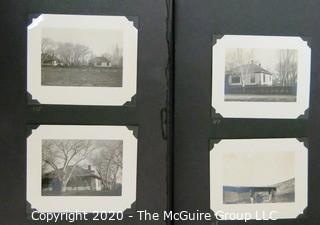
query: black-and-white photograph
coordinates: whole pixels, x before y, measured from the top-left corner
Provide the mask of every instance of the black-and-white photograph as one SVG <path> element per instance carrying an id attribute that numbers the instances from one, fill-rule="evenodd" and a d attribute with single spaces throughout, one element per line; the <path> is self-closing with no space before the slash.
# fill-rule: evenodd
<path id="1" fill-rule="evenodd" d="M 233 48 L 229 49 L 226 49 L 225 62 L 225 101 L 245 101 L 278 102 L 296 102 L 297 86 L 298 60 L 298 51 L 295 49 L 260 49 Z"/>
<path id="2" fill-rule="evenodd" d="M 41 125 L 31 131 L 27 139 L 27 165 L 26 194 L 27 202 L 35 209 L 40 212 L 72 212 L 77 211 L 86 212 L 105 211 L 103 212 L 118 211 L 122 211 L 129 208 L 136 200 L 137 174 L 137 160 L 138 142 L 136 136 L 125 126 L 114 126 L 70 125 Z"/>
<path id="3" fill-rule="evenodd" d="M 123 35 L 121 30 L 97 30 L 89 29 L 46 28 L 42 29 L 41 52 L 41 85 L 48 86 L 78 86 L 101 87 L 122 87 L 123 67 Z"/>
<path id="4" fill-rule="evenodd" d="M 259 219 L 261 214 L 272 215 L 272 219 L 283 219 L 294 218 L 303 213 L 308 204 L 308 150 L 304 143 L 294 138 L 268 138 L 264 139 L 224 139 L 214 145 L 210 152 L 210 207 L 215 212 L 233 213 L 250 215 L 250 219 Z M 236 220 L 242 220 L 240 217 Z"/>
<path id="5" fill-rule="evenodd" d="M 42 196 L 120 196 L 122 187 L 122 166 L 123 144 L 122 140 L 72 140 L 68 139 L 64 140 L 50 139 L 42 140 Z"/>
<path id="6" fill-rule="evenodd" d="M 222 35 L 213 37 L 212 58 L 212 87 L 211 104 L 216 113 L 226 118 L 290 118 L 307 117 L 305 113 L 309 106 L 311 65 L 311 49 L 308 40 L 300 37 L 288 36 L 236 35 Z"/>
<path id="7" fill-rule="evenodd" d="M 136 22 L 136 17 L 101 15 L 78 15 L 56 14 L 42 14 L 32 19 L 33 20 L 28 26 L 27 59 L 27 90 L 30 100 L 34 100 L 42 104 L 93 105 L 122 105 L 130 101 L 136 93 L 137 83 L 138 51 L 138 25 Z"/>
<path id="8" fill-rule="evenodd" d="M 266 152 L 237 154 L 235 153 L 226 153 L 223 157 L 224 166 L 223 171 L 223 178 L 224 182 L 223 189 L 223 204 L 248 204 L 271 203 L 286 203 L 295 201 L 295 157 L 294 152 L 286 152 L 284 151 L 273 154 Z"/>

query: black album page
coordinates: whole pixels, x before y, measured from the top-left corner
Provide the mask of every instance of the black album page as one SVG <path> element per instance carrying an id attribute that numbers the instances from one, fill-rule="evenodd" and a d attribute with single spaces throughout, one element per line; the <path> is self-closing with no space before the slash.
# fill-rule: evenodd
<path id="1" fill-rule="evenodd" d="M 1 127 L 1 176 L 4 182 L 1 186 L 0 225 L 19 224 L 68 224 L 72 221 L 79 224 L 167 224 L 165 220 L 153 221 L 138 218 L 138 211 L 145 210 L 161 213 L 171 208 L 171 180 L 169 171 L 171 134 L 171 64 L 171 1 L 104 1 L 100 0 L 60 1 L 53 0 L 45 1 L 31 0 L 33 1 L 12 1 L 4 6 L 2 26 L 7 34 L 1 37 L 2 54 L 1 59 Z M 65 217 L 76 213 L 87 218 Z M 66 215 L 57 220 L 47 215 Z"/>
<path id="2" fill-rule="evenodd" d="M 174 37 L 175 44 L 174 107 L 174 147 L 173 168 L 174 172 L 173 207 L 175 211 L 187 211 L 196 215 L 207 212 L 211 215 L 210 219 L 200 219 L 185 221 L 176 221 L 175 224 L 269 224 L 297 225 L 302 224 L 315 225 L 319 223 L 319 174 L 319 109 L 319 26 L 317 26 L 319 5 L 318 1 L 241 1 L 184 1 L 176 0 L 175 4 Z"/>

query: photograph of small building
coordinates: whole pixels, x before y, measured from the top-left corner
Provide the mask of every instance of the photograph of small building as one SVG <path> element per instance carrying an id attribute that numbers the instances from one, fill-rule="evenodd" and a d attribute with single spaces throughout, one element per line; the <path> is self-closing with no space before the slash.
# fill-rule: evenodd
<path id="1" fill-rule="evenodd" d="M 42 173 L 41 180 L 42 196 L 120 196 L 122 192 L 122 157 L 123 145 L 122 140 L 80 140 L 58 139 L 46 139 L 42 141 Z"/>
<path id="2" fill-rule="evenodd" d="M 255 64 L 253 61 L 249 64 L 247 64 L 235 67 L 228 71 L 226 71 L 226 84 L 229 86 L 272 86 L 273 82 L 273 74 L 265 69 L 261 67 L 261 64 Z"/>
<path id="3" fill-rule="evenodd" d="M 77 165 L 73 170 L 72 174 L 67 184 L 66 189 L 68 191 L 86 191 L 84 190 L 93 191 L 101 191 L 102 187 L 101 186 L 101 177 L 98 175 L 96 171 L 92 169 L 90 165 L 89 164 L 87 169 Z M 49 191 L 55 192 L 59 191 L 59 188 L 58 173 L 63 173 L 62 169 L 59 169 L 59 172 L 53 171 L 45 173 L 42 177 L 42 190 L 45 192 L 51 192 Z M 66 173 L 70 173 L 72 169 L 72 168 L 73 167 L 69 166 Z"/>
<path id="4" fill-rule="evenodd" d="M 296 101 L 297 83 L 297 50 L 287 49 L 238 49 L 226 49 L 225 62 L 225 101 L 272 102 L 292 102 Z"/>
<path id="5" fill-rule="evenodd" d="M 79 29 L 72 29 L 42 28 L 41 51 L 41 86 L 48 86 L 103 87 L 122 87 L 123 73 L 123 35 L 122 31 L 116 30 L 101 30 Z"/>
<path id="6" fill-rule="evenodd" d="M 111 60 L 107 58 L 102 56 L 103 57 L 96 57 L 91 60 L 90 60 L 89 64 L 95 67 L 110 67 L 112 66 L 111 61 Z"/>

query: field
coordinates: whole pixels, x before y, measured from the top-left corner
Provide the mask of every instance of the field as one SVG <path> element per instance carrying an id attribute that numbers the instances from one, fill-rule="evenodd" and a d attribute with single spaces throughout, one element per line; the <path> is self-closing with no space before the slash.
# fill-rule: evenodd
<path id="1" fill-rule="evenodd" d="M 62 67 L 46 66 L 42 66 L 41 73 L 41 85 L 46 86 L 76 86 L 99 87 L 122 87 L 122 68 L 104 68 L 82 67 Z"/>
<path id="2" fill-rule="evenodd" d="M 233 101 L 252 102 L 296 102 L 296 96 L 294 95 L 260 95 L 236 94 L 226 94 L 225 97 L 225 101 Z"/>
<path id="3" fill-rule="evenodd" d="M 42 196 L 121 196 L 121 189 L 117 189 L 119 190 L 109 191 L 96 191 L 92 190 L 80 191 L 73 190 L 75 191 L 68 191 L 60 193 L 56 193 L 51 191 L 42 191 Z"/>

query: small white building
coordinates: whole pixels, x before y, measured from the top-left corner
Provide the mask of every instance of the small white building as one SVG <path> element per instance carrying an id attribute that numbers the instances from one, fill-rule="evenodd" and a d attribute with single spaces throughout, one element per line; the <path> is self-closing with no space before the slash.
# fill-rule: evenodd
<path id="1" fill-rule="evenodd" d="M 111 67 L 112 65 L 110 60 L 105 57 L 95 57 L 92 61 L 93 66 L 96 67 Z"/>
<path id="2" fill-rule="evenodd" d="M 253 63 L 249 63 L 251 64 L 247 64 L 239 66 L 238 66 L 228 71 L 226 71 L 226 81 L 228 86 L 272 86 L 273 82 L 273 74 L 265 69 L 260 66 L 262 65 L 259 65 Z"/>

